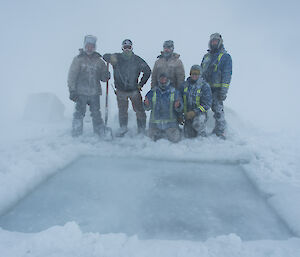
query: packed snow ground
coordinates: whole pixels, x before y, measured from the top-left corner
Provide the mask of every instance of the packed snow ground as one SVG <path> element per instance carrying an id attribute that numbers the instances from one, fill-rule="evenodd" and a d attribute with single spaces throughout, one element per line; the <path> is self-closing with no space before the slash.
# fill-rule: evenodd
<path id="1" fill-rule="evenodd" d="M 71 220 L 63 226 L 55 226 L 38 233 L 21 233 L 0 229 L 0 250 L 1 256 L 9 257 L 28 256 L 131 256 L 240 256 L 300 256 L 300 208 L 299 204 L 300 194 L 300 166 L 299 159 L 300 147 L 299 136 L 285 133 L 266 133 L 244 124 L 234 113 L 228 111 L 227 118 L 230 125 L 228 140 L 223 141 L 213 136 L 203 139 L 185 140 L 176 145 L 163 140 L 152 142 L 147 138 L 139 137 L 134 137 L 134 128 L 126 137 L 109 142 L 100 141 L 91 133 L 91 124 L 86 122 L 84 136 L 74 140 L 70 135 L 70 116 L 61 122 L 51 123 L 40 123 L 26 122 L 9 124 L 6 128 L 2 126 L 0 153 L 0 214 L 4 213 L 50 176 L 61 171 L 71 163 L 82 156 L 91 156 L 108 157 L 117 162 L 119 158 L 139 158 L 155 160 L 195 161 L 200 162 L 241 164 L 253 182 L 297 237 L 284 240 L 267 240 L 243 241 L 237 234 L 222 235 L 202 241 L 166 240 L 143 240 L 135 236 L 129 236 L 125 234 L 103 234 L 84 232 L 80 229 L 79 225 Z"/>

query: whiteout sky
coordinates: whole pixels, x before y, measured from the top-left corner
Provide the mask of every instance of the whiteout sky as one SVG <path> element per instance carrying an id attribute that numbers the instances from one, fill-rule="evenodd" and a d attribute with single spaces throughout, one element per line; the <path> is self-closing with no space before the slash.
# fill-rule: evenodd
<path id="1" fill-rule="evenodd" d="M 1 0 L 0 19 L 1 46 L 0 59 L 0 90 L 0 112 L 1 122 L 20 118 L 27 98 L 30 94 L 40 92 L 51 92 L 56 94 L 71 113 L 73 105 L 68 99 L 67 74 L 71 61 L 82 45 L 84 35 L 91 34 L 98 36 L 98 50 L 101 54 L 120 51 L 122 39 L 131 38 L 134 44 L 134 52 L 143 58 L 152 68 L 165 40 L 172 39 L 175 43 L 175 52 L 179 53 L 184 63 L 187 76 L 191 65 L 199 63 L 206 52 L 209 34 L 220 31 L 224 39 L 224 45 L 233 58 L 233 77 L 226 104 L 237 112 L 243 120 L 249 121 L 255 126 L 270 130 L 287 128 L 300 129 L 300 122 L 298 118 L 300 89 L 300 84 L 297 77 L 300 71 L 299 34 L 298 29 L 300 22 L 298 15 L 300 4 L 296 1 L 199 1 L 195 0 L 179 1 L 143 1 L 118 1 L 114 0 L 106 1 L 55 1 L 9 1 Z M 150 80 L 144 93 L 150 88 Z"/>

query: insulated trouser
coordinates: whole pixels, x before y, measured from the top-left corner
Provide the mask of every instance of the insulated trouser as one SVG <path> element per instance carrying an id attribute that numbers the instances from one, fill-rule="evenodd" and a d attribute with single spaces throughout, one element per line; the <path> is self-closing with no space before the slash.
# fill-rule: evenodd
<path id="1" fill-rule="evenodd" d="M 146 126 L 146 116 L 144 108 L 143 109 L 142 97 L 139 91 L 138 90 L 134 91 L 125 91 L 117 90 L 116 92 L 119 111 L 119 121 L 120 127 L 127 127 L 128 123 L 128 99 L 130 99 L 133 107 L 133 109 L 136 113 L 137 122 L 138 130 L 144 130 Z"/>
<path id="2" fill-rule="evenodd" d="M 218 135 L 224 134 L 225 129 L 226 127 L 226 123 L 225 119 L 224 110 L 223 101 L 218 98 L 219 93 L 218 90 L 213 90 L 212 93 L 213 100 L 212 103 L 212 110 L 214 113 L 215 123 L 215 127 L 213 131 L 213 133 L 217 134 Z"/>
<path id="3" fill-rule="evenodd" d="M 104 124 L 101 116 L 100 107 L 100 96 L 98 95 L 91 96 L 79 95 L 77 100 L 76 102 L 75 111 L 73 115 L 72 131 L 72 135 L 74 136 L 78 136 L 82 134 L 83 130 L 83 119 L 85 115 L 86 111 L 86 107 L 87 103 L 90 107 L 90 110 L 92 118 L 93 127 L 94 133 L 99 134 L 99 135 L 103 132 L 103 128 Z"/>
<path id="4" fill-rule="evenodd" d="M 162 138 L 165 138 L 174 143 L 175 143 L 179 142 L 181 138 L 181 134 L 179 128 L 175 128 L 177 127 L 173 128 L 169 128 L 165 130 L 163 130 L 156 128 L 149 128 L 149 137 L 153 140 L 155 141 Z"/>
<path id="5" fill-rule="evenodd" d="M 187 138 L 191 138 L 199 136 L 206 136 L 206 130 L 207 114 L 205 113 L 200 113 L 200 114 L 194 117 L 194 119 L 190 120 L 186 120 L 184 124 L 184 136 Z"/>

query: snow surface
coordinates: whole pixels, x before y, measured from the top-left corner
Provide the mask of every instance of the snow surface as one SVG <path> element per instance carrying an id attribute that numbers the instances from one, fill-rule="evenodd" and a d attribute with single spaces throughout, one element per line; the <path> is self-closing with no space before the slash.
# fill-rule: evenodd
<path id="1" fill-rule="evenodd" d="M 2 228 L 0 232 L 0 250 L 1 256 L 9 257 L 28 256 L 171 256 L 300 256 L 300 211 L 299 200 L 300 196 L 299 151 L 299 136 L 289 133 L 268 133 L 260 131 L 244 123 L 231 111 L 227 110 L 227 118 L 230 125 L 228 140 L 223 141 L 213 136 L 203 139 L 185 140 L 176 145 L 164 140 L 154 142 L 142 137 L 132 137 L 134 130 L 126 137 L 109 142 L 99 141 L 92 133 L 91 123 L 85 123 L 84 136 L 74 140 L 70 135 L 71 117 L 67 117 L 63 121 L 54 123 L 34 123 L 26 122 L 11 124 L 9 128 L 2 127 L 0 151 L 0 213 L 4 214 L 44 181 L 54 174 L 59 173 L 74 161 L 83 156 L 97 156 L 101 158 L 108 157 L 118 162 L 119 158 L 128 158 L 173 161 L 189 161 L 222 164 L 240 164 L 246 170 L 247 175 L 296 236 L 285 240 L 261 240 L 245 241 L 235 234 L 224 234 L 201 241 L 173 240 L 144 240 L 135 235 L 119 234 L 102 234 L 83 231 L 77 223 L 71 220 L 62 226 L 54 226 L 38 233 L 24 233 L 9 231 Z M 133 122 L 132 128 L 136 127 Z M 18 131 L 21 126 L 22 130 Z"/>

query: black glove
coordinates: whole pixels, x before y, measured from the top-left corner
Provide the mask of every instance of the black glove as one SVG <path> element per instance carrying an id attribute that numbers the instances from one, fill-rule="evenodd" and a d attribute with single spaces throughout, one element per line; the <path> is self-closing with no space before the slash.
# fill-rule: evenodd
<path id="1" fill-rule="evenodd" d="M 104 53 L 103 58 L 106 62 L 110 62 L 110 60 L 111 54 L 105 54 Z"/>
<path id="2" fill-rule="evenodd" d="M 138 90 L 141 91 L 142 91 L 143 84 L 141 83 L 142 82 L 138 83 Z"/>
<path id="3" fill-rule="evenodd" d="M 106 76 L 106 81 L 110 80 L 111 76 L 110 72 L 108 72 L 110 71 L 106 72 L 105 78 Z"/>
<path id="4" fill-rule="evenodd" d="M 225 94 L 220 94 L 219 93 L 218 98 L 220 101 L 224 101 L 226 99 L 227 95 Z"/>
<path id="5" fill-rule="evenodd" d="M 220 101 L 224 101 L 226 98 L 228 90 L 229 89 L 225 87 L 221 87 L 220 89 L 219 87 L 218 93 L 218 97 Z"/>
<path id="6" fill-rule="evenodd" d="M 181 115 L 181 117 L 177 117 L 177 121 L 180 125 L 184 125 L 184 119 Z"/>
<path id="7" fill-rule="evenodd" d="M 78 95 L 76 91 L 70 91 L 70 94 L 69 99 L 75 102 L 78 100 Z"/>

